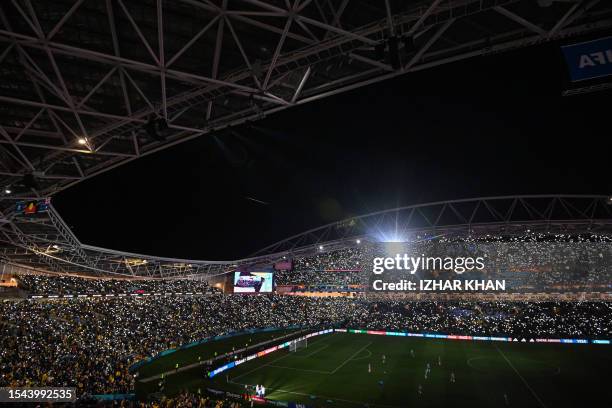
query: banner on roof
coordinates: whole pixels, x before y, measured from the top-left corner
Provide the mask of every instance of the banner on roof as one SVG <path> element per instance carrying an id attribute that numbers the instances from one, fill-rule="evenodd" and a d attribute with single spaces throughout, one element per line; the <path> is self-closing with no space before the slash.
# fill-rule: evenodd
<path id="1" fill-rule="evenodd" d="M 612 75 L 612 36 L 599 39 L 561 47 L 568 67 L 571 80 L 574 82 Z"/>

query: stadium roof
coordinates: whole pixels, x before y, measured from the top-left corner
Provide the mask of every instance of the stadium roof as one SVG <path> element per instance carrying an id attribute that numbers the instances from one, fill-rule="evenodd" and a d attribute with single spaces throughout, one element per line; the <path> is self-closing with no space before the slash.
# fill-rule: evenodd
<path id="1" fill-rule="evenodd" d="M 549 195 L 541 196 L 489 197 L 422 204 L 381 211 L 329 224 L 289 238 L 263 249 L 250 258 L 226 261 L 210 261 L 179 259 L 131 253 L 82 244 L 51 205 L 48 211 L 26 216 L 13 212 L 0 215 L 0 258 L 9 264 L 24 266 L 55 273 L 73 273 L 103 276 L 149 277 L 163 278 L 216 275 L 230 271 L 243 264 L 267 264 L 289 258 L 312 254 L 322 250 L 327 251 L 360 245 L 357 241 L 417 240 L 426 236 L 462 237 L 492 235 L 512 237 L 530 234 L 612 234 L 612 207 L 609 196 Z"/>
<path id="2" fill-rule="evenodd" d="M 554 1 L 550 4 L 529 0 L 436 0 L 419 2 L 346 0 L 335 2 L 314 0 L 274 1 L 247 0 L 240 2 L 193 0 L 108 0 L 104 1 L 64 0 L 43 1 L 17 0 L 0 4 L 0 187 L 12 190 L 0 203 L 4 210 L 13 204 L 5 201 L 49 196 L 71 185 L 138 158 L 225 127 L 261 118 L 278 111 L 393 77 L 476 56 L 490 54 L 549 41 L 598 33 L 612 27 L 612 3 L 598 0 Z M 144 130 L 146 124 L 160 129 Z"/>

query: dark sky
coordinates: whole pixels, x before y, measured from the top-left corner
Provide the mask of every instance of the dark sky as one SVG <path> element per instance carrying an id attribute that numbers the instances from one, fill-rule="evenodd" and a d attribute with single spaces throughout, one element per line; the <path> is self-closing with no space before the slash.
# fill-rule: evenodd
<path id="1" fill-rule="evenodd" d="M 398 206 L 441 200 L 496 195 L 563 193 L 608 194 L 612 191 L 610 156 L 610 92 L 562 98 L 560 93 L 567 85 L 567 73 L 557 43 L 492 56 L 482 57 L 404 76 L 275 114 L 251 126 L 238 126 L 232 134 L 205 136 L 135 161 L 81 183 L 56 196 L 53 203 L 83 243 L 153 255 L 218 260 L 244 257 L 267 245 L 310 228 L 347 217 Z M 246 195 L 270 203 L 266 206 L 246 199 Z"/>

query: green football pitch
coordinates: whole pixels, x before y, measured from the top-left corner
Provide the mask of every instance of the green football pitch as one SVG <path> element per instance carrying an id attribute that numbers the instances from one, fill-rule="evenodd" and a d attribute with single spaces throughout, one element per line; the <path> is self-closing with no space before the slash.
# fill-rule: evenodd
<path id="1" fill-rule="evenodd" d="M 230 352 L 235 348 L 237 349 L 262 342 L 272 341 L 276 338 L 298 332 L 298 330 L 275 330 L 277 331 L 262 332 L 237 336 L 209 342 L 189 348 L 183 349 L 179 349 L 173 353 L 155 360 L 138 369 L 139 377 L 144 378 L 156 375 L 174 369 L 177 363 L 181 367 L 191 365 L 200 361 L 204 361 L 217 355 L 221 355 Z"/>
<path id="2" fill-rule="evenodd" d="M 208 387 L 238 393 L 244 392 L 245 385 L 263 384 L 266 388 L 266 397 L 273 400 L 298 402 L 317 407 L 406 407 L 410 406 L 499 407 L 612 407 L 612 387 L 610 371 L 612 367 L 612 349 L 606 345 L 543 344 L 460 341 L 334 333 L 311 338 L 307 347 L 294 352 L 282 350 L 248 362 L 222 373 L 211 380 L 205 379 L 203 370 L 181 373 L 167 377 L 168 393 L 182 389 L 194 391 Z M 430 367 L 430 372 L 425 379 L 427 363 Z M 455 382 L 451 382 L 451 372 L 455 377 Z"/>
<path id="3" fill-rule="evenodd" d="M 322 407 L 351 407 L 368 405 L 374 407 L 436 406 L 483 407 L 502 407 L 506 405 L 516 407 L 555 407 L 612 406 L 611 374 L 612 358 L 609 346 L 479 342 L 404 338 L 359 334 L 344 334 L 336 333 L 313 338 L 306 347 L 296 352 L 280 351 L 244 364 L 215 378 L 217 387 L 228 390 L 241 391 L 245 385 L 263 384 L 266 388 L 267 398 L 288 401 L 294 401 Z M 431 369 L 429 375 L 425 378 L 427 363 Z M 455 373 L 455 383 L 450 382 L 451 373 Z"/>

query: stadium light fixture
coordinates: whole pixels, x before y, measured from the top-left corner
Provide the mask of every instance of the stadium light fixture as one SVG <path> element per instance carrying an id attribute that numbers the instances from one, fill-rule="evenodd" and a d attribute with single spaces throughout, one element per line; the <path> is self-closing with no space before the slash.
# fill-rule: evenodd
<path id="1" fill-rule="evenodd" d="M 607 203 L 610 205 L 612 205 L 612 196 L 610 196 L 609 198 L 608 196 Z"/>
<path id="2" fill-rule="evenodd" d="M 78 144 L 81 145 L 87 145 L 87 138 L 83 137 L 82 137 L 78 139 Z"/>
<path id="3" fill-rule="evenodd" d="M 150 138 L 157 141 L 165 141 L 166 139 L 165 131 L 167 130 L 169 126 L 167 120 L 164 118 L 150 118 L 143 126 L 143 128 Z"/>
<path id="4" fill-rule="evenodd" d="M 370 233 L 369 236 L 375 238 L 377 242 L 383 243 L 394 242 L 408 242 L 409 240 L 408 235 L 400 231 L 383 231 L 378 229 Z"/>
<path id="5" fill-rule="evenodd" d="M 321 245 L 319 245 L 319 250 L 323 250 L 324 247 Z"/>
<path id="6" fill-rule="evenodd" d="M 53 244 L 52 247 L 54 249 L 59 249 L 59 246 L 57 244 Z"/>
<path id="7" fill-rule="evenodd" d="M 11 194 L 12 193 L 12 189 L 11 191 L 10 187 L 6 187 L 4 191 L 6 195 L 7 194 Z"/>
<path id="8" fill-rule="evenodd" d="M 356 241 L 357 244 L 360 244 L 361 242 L 360 238 L 359 240 L 358 238 Z"/>

